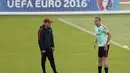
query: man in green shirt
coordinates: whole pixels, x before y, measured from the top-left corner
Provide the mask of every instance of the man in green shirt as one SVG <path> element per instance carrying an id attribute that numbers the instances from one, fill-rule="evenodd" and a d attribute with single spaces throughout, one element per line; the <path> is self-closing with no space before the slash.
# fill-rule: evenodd
<path id="1" fill-rule="evenodd" d="M 110 47 L 109 43 L 111 36 L 110 32 L 109 31 L 101 22 L 101 18 L 99 17 L 95 17 L 94 22 L 95 23 L 95 27 L 96 39 L 94 44 L 94 48 L 96 48 L 96 44 L 98 44 L 99 47 L 98 52 L 98 64 L 99 62 L 98 69 L 98 73 L 101 73 L 102 71 L 102 65 L 104 62 L 104 67 L 105 73 L 108 73 L 108 57 L 109 45 Z"/>

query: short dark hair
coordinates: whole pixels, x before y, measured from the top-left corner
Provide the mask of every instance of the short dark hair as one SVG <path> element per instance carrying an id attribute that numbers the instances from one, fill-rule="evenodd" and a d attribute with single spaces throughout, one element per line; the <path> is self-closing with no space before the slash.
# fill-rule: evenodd
<path id="1" fill-rule="evenodd" d="M 97 20 L 101 21 L 101 18 L 99 17 L 95 17 L 95 19 L 99 19 Z"/>

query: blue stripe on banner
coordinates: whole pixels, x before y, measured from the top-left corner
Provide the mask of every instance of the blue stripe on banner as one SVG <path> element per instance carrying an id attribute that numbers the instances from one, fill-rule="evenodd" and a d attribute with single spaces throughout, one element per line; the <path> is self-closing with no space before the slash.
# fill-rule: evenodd
<path id="1" fill-rule="evenodd" d="M 60 12 L 75 11 L 94 11 L 109 10 L 119 10 L 120 6 L 120 0 L 0 0 L 0 12 Z"/>

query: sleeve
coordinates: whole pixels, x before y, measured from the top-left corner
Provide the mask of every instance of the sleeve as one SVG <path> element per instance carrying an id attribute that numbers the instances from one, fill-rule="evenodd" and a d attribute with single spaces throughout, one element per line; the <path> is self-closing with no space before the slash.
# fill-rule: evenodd
<path id="1" fill-rule="evenodd" d="M 56 47 L 54 46 L 54 42 L 53 31 L 52 34 L 52 38 L 51 42 L 52 40 L 51 47 Z"/>
<path id="2" fill-rule="evenodd" d="M 102 26 L 102 32 L 107 34 L 109 31 L 105 26 Z"/>
<path id="3" fill-rule="evenodd" d="M 42 32 L 43 30 L 41 27 L 38 32 L 38 39 L 39 47 L 41 51 L 44 49 L 43 42 L 44 36 L 44 32 Z"/>

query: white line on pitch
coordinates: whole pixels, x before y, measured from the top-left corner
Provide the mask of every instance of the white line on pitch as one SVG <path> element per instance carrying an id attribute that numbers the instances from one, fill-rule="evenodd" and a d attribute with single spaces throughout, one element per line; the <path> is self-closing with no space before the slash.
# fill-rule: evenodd
<path id="1" fill-rule="evenodd" d="M 70 22 L 63 20 L 65 19 L 59 18 L 60 21 L 70 25 L 83 31 L 95 36 L 95 33 L 94 33 L 83 28 L 77 25 Z M 122 48 L 124 46 L 118 43 L 116 43 L 116 42 L 111 40 L 111 43 L 117 46 Z M 130 50 L 130 48 L 125 48 L 128 50 Z"/>

